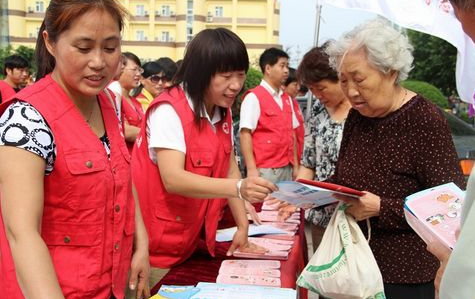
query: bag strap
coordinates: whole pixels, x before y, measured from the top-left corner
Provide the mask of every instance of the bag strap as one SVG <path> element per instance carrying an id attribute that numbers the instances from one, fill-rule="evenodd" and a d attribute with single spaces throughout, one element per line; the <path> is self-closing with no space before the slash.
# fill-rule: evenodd
<path id="1" fill-rule="evenodd" d="M 368 218 L 366 219 L 367 229 L 368 227 L 367 234 L 368 234 L 367 241 L 369 243 L 371 239 L 371 226 L 370 219 Z M 345 203 L 341 202 L 337 208 L 337 210 L 345 211 L 345 210 L 350 206 Z M 351 217 L 356 221 L 352 216 L 348 216 L 347 214 L 347 217 Z"/>

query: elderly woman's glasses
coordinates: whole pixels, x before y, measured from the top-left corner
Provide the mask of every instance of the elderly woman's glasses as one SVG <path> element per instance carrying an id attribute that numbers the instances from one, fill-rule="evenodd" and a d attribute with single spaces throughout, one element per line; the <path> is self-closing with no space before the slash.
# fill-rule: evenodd
<path id="1" fill-rule="evenodd" d="M 148 78 L 150 79 L 152 83 L 159 83 L 161 81 L 164 83 L 170 81 L 165 75 L 163 76 L 155 75 L 153 75 Z"/>

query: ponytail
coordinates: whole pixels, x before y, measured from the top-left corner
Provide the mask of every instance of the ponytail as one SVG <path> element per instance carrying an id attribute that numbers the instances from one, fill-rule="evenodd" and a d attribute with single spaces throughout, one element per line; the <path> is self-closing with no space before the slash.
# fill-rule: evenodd
<path id="1" fill-rule="evenodd" d="M 44 77 L 48 74 L 52 72 L 55 66 L 55 58 L 51 55 L 46 47 L 45 42 L 43 35 L 43 31 L 45 30 L 45 21 L 43 21 L 41 26 L 39 32 L 36 45 L 35 54 L 35 58 L 37 69 L 36 81 Z"/>

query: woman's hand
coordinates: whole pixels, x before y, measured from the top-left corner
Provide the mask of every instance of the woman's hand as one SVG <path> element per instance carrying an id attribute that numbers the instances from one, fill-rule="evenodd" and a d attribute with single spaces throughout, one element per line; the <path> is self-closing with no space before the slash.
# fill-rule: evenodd
<path id="1" fill-rule="evenodd" d="M 253 243 L 248 241 L 248 239 L 247 230 L 242 229 L 238 229 L 234 235 L 232 243 L 226 254 L 227 256 L 231 256 L 238 247 L 241 252 L 252 253 L 264 253 L 268 250 L 264 248 Z"/>
<path id="2" fill-rule="evenodd" d="M 249 202 L 245 200 L 244 202 L 245 204 L 246 212 L 250 215 L 251 219 L 252 220 L 254 224 L 258 224 L 258 225 L 262 224 L 262 223 L 256 211 L 254 206 Z"/>
<path id="3" fill-rule="evenodd" d="M 252 203 L 258 202 L 262 202 L 266 198 L 268 194 L 278 190 L 277 186 L 271 182 L 263 178 L 259 177 L 248 177 L 243 179 L 240 190 L 242 197 L 246 200 Z"/>
<path id="4" fill-rule="evenodd" d="M 149 280 L 150 270 L 148 248 L 136 248 L 134 252 L 132 257 L 129 284 L 129 288 L 132 290 L 136 290 L 136 299 L 149 298 L 150 294 Z"/>
<path id="5" fill-rule="evenodd" d="M 338 194 L 334 194 L 334 197 L 339 200 L 344 201 L 349 207 L 345 211 L 346 213 L 351 215 L 358 221 L 364 220 L 375 216 L 379 216 L 380 210 L 380 204 L 381 200 L 380 197 L 370 192 L 364 191 L 364 195 L 358 198 L 350 197 Z"/>

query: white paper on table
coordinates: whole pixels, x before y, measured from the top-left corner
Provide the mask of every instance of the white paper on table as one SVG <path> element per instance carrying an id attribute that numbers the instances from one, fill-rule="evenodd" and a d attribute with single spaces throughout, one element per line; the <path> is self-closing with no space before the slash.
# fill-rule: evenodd
<path id="1" fill-rule="evenodd" d="M 265 225 L 267 224 L 259 225 L 250 224 L 249 227 L 248 236 L 260 235 L 267 234 L 288 234 L 288 232 L 282 229 L 277 228 L 271 225 Z M 237 227 L 232 227 L 230 228 L 217 230 L 216 237 L 216 242 L 224 242 L 232 240 L 234 235 L 237 230 Z"/>
<path id="2" fill-rule="evenodd" d="M 199 282 L 196 287 L 200 289 L 198 293 L 192 296 L 190 299 L 240 299 L 244 298 L 261 299 L 296 299 L 296 291 L 289 288 L 281 288 L 260 286 L 244 285 L 223 284 Z"/>

